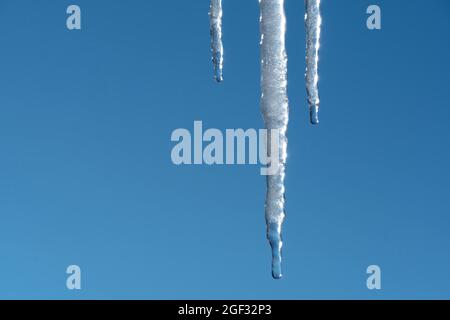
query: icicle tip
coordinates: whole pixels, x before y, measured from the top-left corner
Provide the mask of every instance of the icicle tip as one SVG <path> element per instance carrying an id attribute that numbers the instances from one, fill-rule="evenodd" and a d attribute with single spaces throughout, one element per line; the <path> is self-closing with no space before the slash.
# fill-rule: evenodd
<path id="1" fill-rule="evenodd" d="M 310 123 L 313 125 L 318 125 L 319 123 L 319 105 L 318 107 L 317 105 L 310 108 Z"/>

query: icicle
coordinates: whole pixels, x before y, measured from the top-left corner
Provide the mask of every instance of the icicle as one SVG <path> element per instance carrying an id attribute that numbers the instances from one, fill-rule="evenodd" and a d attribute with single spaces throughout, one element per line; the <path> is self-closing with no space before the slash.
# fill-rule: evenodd
<path id="1" fill-rule="evenodd" d="M 318 60 L 319 58 L 318 53 L 320 45 L 321 18 L 320 13 L 320 0 L 305 0 L 306 8 L 305 21 L 307 37 L 306 60 L 306 84 L 311 123 L 315 125 L 319 123 L 318 115 L 320 99 L 319 100 L 318 83 Z"/>
<path id="2" fill-rule="evenodd" d="M 267 129 L 278 129 L 279 135 L 279 170 L 277 174 L 267 176 L 267 188 L 265 212 L 267 227 L 267 236 L 272 248 L 272 276 L 277 279 L 282 278 L 281 263 L 281 255 L 282 245 L 281 230 L 285 215 L 284 208 L 284 190 L 285 166 L 287 155 L 287 141 L 286 134 L 288 122 L 287 73 L 287 57 L 285 49 L 285 40 L 286 20 L 284 10 L 284 0 L 259 0 L 260 6 L 261 58 L 261 88 L 262 92 L 261 101 L 261 108 Z M 268 137 L 267 150 L 271 150 L 270 146 L 272 139 Z"/>
<path id="3" fill-rule="evenodd" d="M 214 66 L 214 75 L 216 82 L 223 82 L 223 55 L 222 32 L 222 0 L 211 0 L 209 13 L 210 19 L 211 48 L 212 54 L 212 59 Z"/>

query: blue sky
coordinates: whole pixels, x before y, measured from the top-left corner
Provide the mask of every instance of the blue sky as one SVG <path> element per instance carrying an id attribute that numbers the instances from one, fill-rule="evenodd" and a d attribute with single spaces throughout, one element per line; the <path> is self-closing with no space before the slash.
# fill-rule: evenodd
<path id="1" fill-rule="evenodd" d="M 171 132 L 177 128 L 192 128 L 194 120 L 202 120 L 206 128 L 263 128 L 259 105 L 259 14 L 257 0 L 224 0 L 225 83 L 214 84 L 209 47 L 208 1 L 112 1 L 0 0 L 0 298 L 134 298 L 138 299 L 171 298 L 450 298 L 450 173 L 449 166 L 450 4 L 447 0 L 417 1 L 358 0 L 338 1 L 322 0 L 323 24 L 320 64 L 321 126 L 309 126 L 304 79 L 304 10 L 302 1 L 286 0 L 290 111 L 289 152 L 286 183 L 287 215 L 284 230 L 284 280 L 276 281 L 270 277 L 270 249 L 265 237 L 264 212 L 265 180 L 259 173 L 259 166 L 174 166 L 171 161 Z M 82 31 L 68 31 L 65 25 L 66 7 L 74 2 L 82 8 Z M 65 268 L 74 263 L 82 268 L 82 291 L 67 291 Z M 377 3 L 382 9 L 382 31 L 371 31 L 366 28 L 366 7 Z M 373 263 L 382 268 L 382 291 L 366 290 L 366 268 Z"/>

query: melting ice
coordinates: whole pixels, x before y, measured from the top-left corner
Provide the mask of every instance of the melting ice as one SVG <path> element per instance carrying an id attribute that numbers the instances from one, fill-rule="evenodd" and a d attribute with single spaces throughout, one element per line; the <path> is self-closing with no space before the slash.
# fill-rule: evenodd
<path id="1" fill-rule="evenodd" d="M 305 21 L 307 45 L 306 46 L 306 85 L 310 115 L 310 122 L 315 125 L 319 123 L 318 115 L 320 99 L 319 100 L 318 83 L 319 78 L 318 75 L 318 62 L 319 58 L 318 53 L 320 45 L 321 18 L 320 13 L 320 0 L 305 0 Z"/>
<path id="2" fill-rule="evenodd" d="M 285 174 L 285 166 L 287 155 L 287 139 L 286 135 L 288 122 L 287 72 L 287 57 L 285 47 L 286 20 L 284 10 L 284 0 L 260 0 L 260 25 L 261 41 L 260 45 L 261 57 L 261 108 L 265 124 L 267 129 L 278 129 L 279 135 L 279 173 L 267 177 L 267 189 L 265 209 L 265 215 L 267 226 L 267 236 L 272 249 L 272 274 L 274 278 L 281 278 L 282 274 L 281 267 L 281 254 L 282 246 L 281 229 L 285 214 L 284 210 L 285 202 L 284 196 L 285 192 L 284 182 Z M 270 144 L 272 140 L 269 136 L 267 150 L 271 150 Z"/>
<path id="3" fill-rule="evenodd" d="M 267 226 L 267 236 L 272 249 L 272 276 L 277 279 L 282 277 L 281 261 L 282 243 L 281 231 L 285 215 L 285 167 L 287 155 L 287 131 L 289 116 L 289 112 L 287 92 L 287 57 L 285 45 L 286 21 L 284 7 L 284 0 L 259 0 L 260 10 L 260 24 L 261 40 L 260 44 L 261 64 L 261 108 L 266 128 L 278 133 L 277 141 L 279 153 L 279 173 L 267 177 L 267 188 L 265 208 L 265 215 Z M 320 43 L 321 20 L 320 11 L 320 0 L 305 0 L 305 20 L 307 44 L 306 49 L 306 85 L 311 124 L 318 124 L 319 99 L 318 88 L 318 54 Z M 210 24 L 212 57 L 214 68 L 215 79 L 220 83 L 223 79 L 222 4 L 222 0 L 211 0 L 210 9 Z M 267 150 L 272 150 L 273 137 L 269 135 L 267 139 Z"/>
<path id="4" fill-rule="evenodd" d="M 211 0 L 209 13 L 210 19 L 211 48 L 212 54 L 212 59 L 214 67 L 214 77 L 217 82 L 223 82 L 223 54 L 222 31 L 222 13 L 223 15 L 222 6 L 222 0 Z"/>

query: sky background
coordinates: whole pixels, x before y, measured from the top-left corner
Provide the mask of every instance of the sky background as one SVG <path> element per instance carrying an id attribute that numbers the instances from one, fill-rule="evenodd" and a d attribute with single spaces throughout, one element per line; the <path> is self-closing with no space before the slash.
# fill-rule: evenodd
<path id="1" fill-rule="evenodd" d="M 446 0 L 366 0 L 322 1 L 323 24 L 320 63 L 321 126 L 309 126 L 304 77 L 305 34 L 303 0 L 286 0 L 290 112 L 288 161 L 286 182 L 287 216 L 284 227 L 284 280 L 271 279 L 269 245 L 266 239 L 264 215 L 265 178 L 259 175 L 260 166 L 174 166 L 171 161 L 171 132 L 178 127 L 192 130 L 194 120 L 202 120 L 205 128 L 263 128 L 259 105 L 259 9 L 257 0 L 224 0 L 225 83 L 214 84 L 209 41 L 208 1 L 0 0 L 0 298 L 124 299 L 251 298 L 287 299 L 318 298 L 450 298 L 450 122 L 450 2 Z M 82 8 L 82 31 L 69 31 L 66 27 L 66 7 L 74 3 Z M 366 7 L 377 3 L 382 9 L 382 31 L 371 31 L 366 28 Z M 66 290 L 66 268 L 73 263 L 82 269 L 82 291 Z M 382 268 L 382 291 L 368 291 L 366 268 L 373 263 Z"/>

